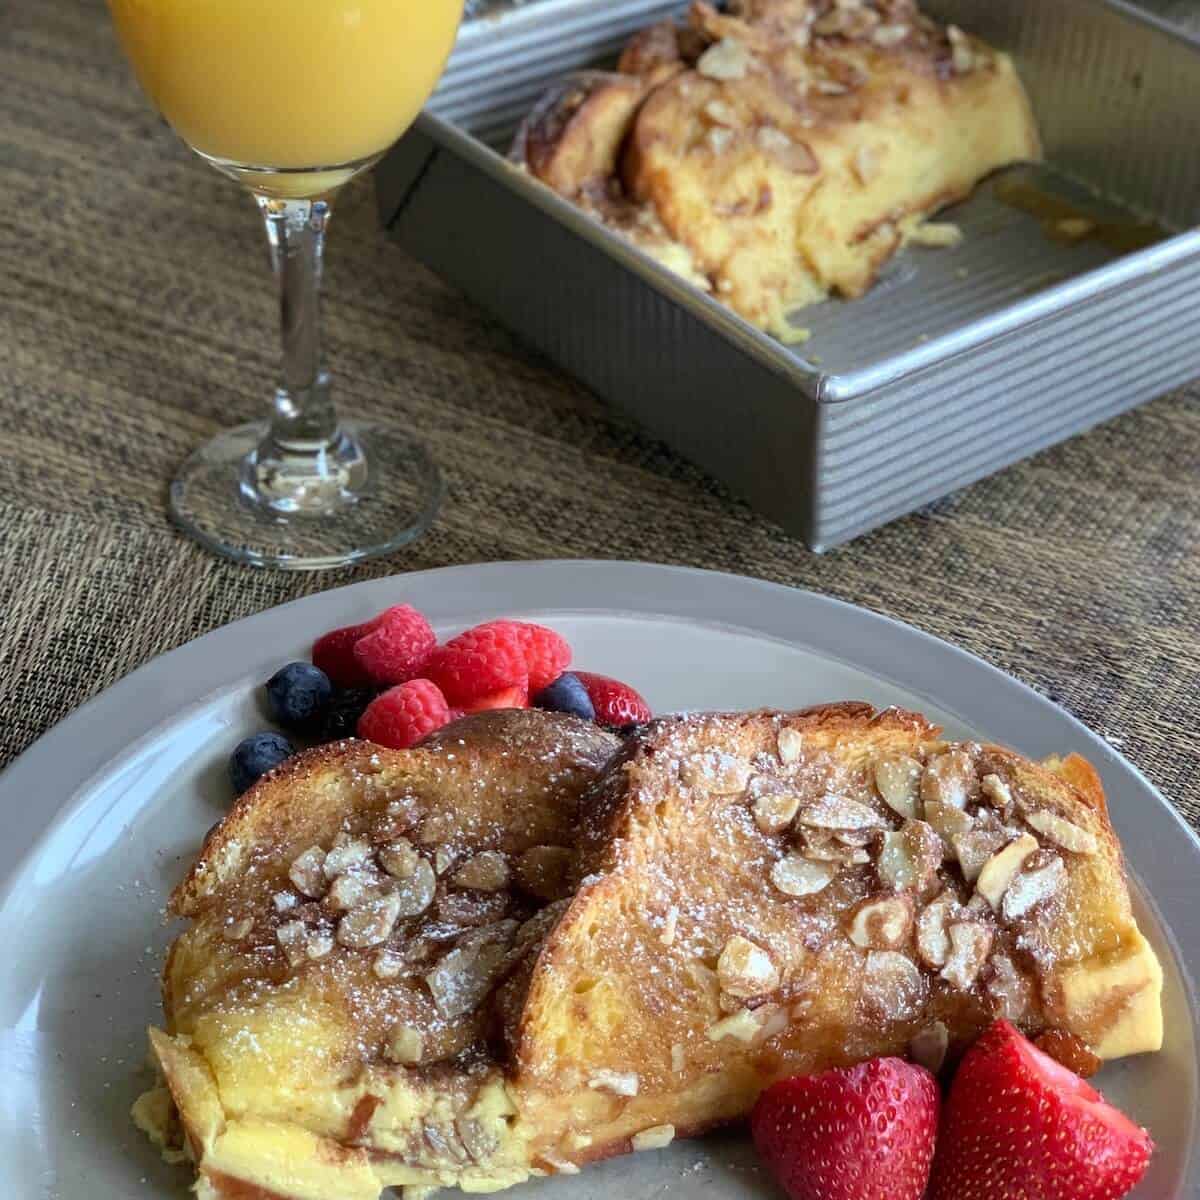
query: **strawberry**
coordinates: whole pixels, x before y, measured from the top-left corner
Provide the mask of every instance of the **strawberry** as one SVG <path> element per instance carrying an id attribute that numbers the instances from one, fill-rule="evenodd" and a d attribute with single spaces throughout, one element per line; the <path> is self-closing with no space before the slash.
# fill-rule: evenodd
<path id="1" fill-rule="evenodd" d="M 939 1094 L 935 1078 L 926 1070 L 897 1058 L 877 1058 L 856 1066 L 783 1080 L 764 1091 L 750 1117 L 755 1147 L 791 1200 L 920 1200 L 928 1180 L 938 1122 Z"/>
<path id="2" fill-rule="evenodd" d="M 446 724 L 450 718 L 450 710 L 440 690 L 427 679 L 414 679 L 393 687 L 377 696 L 365 709 L 357 724 L 358 737 L 395 749 L 404 749 L 414 745 L 430 733 Z"/>
<path id="3" fill-rule="evenodd" d="M 641 695 L 633 688 L 612 678 L 589 672 L 577 671 L 573 673 L 584 686 L 595 710 L 595 721 L 601 725 L 616 727 L 644 722 L 652 718 L 651 710 Z"/>
<path id="4" fill-rule="evenodd" d="M 425 665 L 424 674 L 440 688 L 450 704 L 463 707 L 471 701 L 517 686 L 527 694 L 529 673 L 525 655 L 525 639 L 514 621 L 495 621 L 479 625 L 459 634 L 435 650 Z"/>
<path id="5" fill-rule="evenodd" d="M 497 709 L 517 709 L 529 707 L 528 697 L 524 688 L 518 685 L 495 692 L 468 702 L 462 708 L 462 713 L 471 713 Z"/>
<path id="6" fill-rule="evenodd" d="M 985 1031 L 963 1058 L 949 1092 L 929 1200 L 1118 1200 L 1142 1179 L 1154 1145 L 1147 1133 L 1106 1102 L 1095 1089 L 1033 1045 L 1007 1021 L 998 1021 Z"/>
<path id="7" fill-rule="evenodd" d="M 351 652 L 356 663 L 373 684 L 396 685 L 418 676 L 437 644 L 436 635 L 423 614 L 408 605 L 398 605 L 387 609 L 371 622 L 372 627 L 353 643 Z"/>

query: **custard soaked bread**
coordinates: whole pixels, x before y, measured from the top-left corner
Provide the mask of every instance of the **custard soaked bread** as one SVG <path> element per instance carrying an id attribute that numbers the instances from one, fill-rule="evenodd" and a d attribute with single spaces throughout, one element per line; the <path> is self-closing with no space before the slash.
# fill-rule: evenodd
<path id="1" fill-rule="evenodd" d="M 618 743 L 584 723 L 535 712 L 486 714 L 451 727 L 417 750 L 391 753 L 357 742 L 303 756 L 252 790 L 211 839 L 172 907 L 194 922 L 172 950 L 163 983 L 168 1032 L 151 1034 L 167 1087 L 139 1101 L 139 1119 L 168 1143 L 181 1125 L 205 1197 L 372 1200 L 389 1183 L 493 1191 L 533 1175 L 570 1171 L 592 1159 L 658 1145 L 745 1116 L 762 1088 L 782 1077 L 895 1052 L 933 1061 L 964 1046 L 997 1015 L 1034 1035 L 1052 1031 L 1061 1046 L 1110 1058 L 1159 1048 L 1161 970 L 1132 918 L 1121 860 L 1095 773 L 1078 757 L 1039 765 L 993 745 L 949 744 L 919 715 L 845 703 L 799 713 L 719 714 L 660 719 Z"/>
<path id="2" fill-rule="evenodd" d="M 833 293 L 856 298 L 870 286 L 882 265 L 907 241 L 952 239 L 953 230 L 922 228 L 934 211 L 969 194 L 979 180 L 1001 166 L 1040 157 L 1038 134 L 1028 102 L 1010 58 L 952 26 L 944 28 L 922 15 L 910 0 L 744 0 L 725 14 L 702 2 L 693 5 L 687 28 L 659 25 L 634 38 L 614 73 L 588 72 L 550 89 L 519 133 L 515 154 L 539 179 L 623 230 L 657 256 L 701 283 L 748 320 L 785 338 L 796 333 L 787 314 Z"/>

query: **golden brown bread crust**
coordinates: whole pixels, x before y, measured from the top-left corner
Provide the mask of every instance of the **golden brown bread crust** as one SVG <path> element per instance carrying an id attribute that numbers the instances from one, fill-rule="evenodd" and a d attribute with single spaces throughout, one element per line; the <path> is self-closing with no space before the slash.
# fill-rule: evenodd
<path id="1" fill-rule="evenodd" d="M 514 153 L 539 178 L 644 246 L 640 225 L 621 202 L 631 202 L 655 224 L 654 243 L 669 239 L 681 248 L 666 260 L 756 325 L 788 337 L 790 311 L 835 293 L 852 298 L 864 294 L 884 264 L 934 210 L 965 197 L 983 176 L 1003 165 L 1041 156 L 1037 130 L 1010 60 L 953 27 L 944 29 L 921 15 L 909 0 L 871 0 L 859 6 L 833 6 L 830 0 L 756 0 L 723 14 L 704 2 L 693 3 L 686 28 L 660 24 L 635 36 L 618 63 L 622 75 L 596 76 L 590 89 L 551 87 L 520 134 Z"/>
<path id="2" fill-rule="evenodd" d="M 725 713 L 663 718 L 641 728 L 623 745 L 591 726 L 537 714 L 483 714 L 401 754 L 353 743 L 315 754 L 263 781 L 207 841 L 199 867 L 180 892 L 194 921 L 167 963 L 170 1033 L 151 1038 L 201 1168 L 201 1197 L 236 1196 L 235 1184 L 287 1199 L 371 1200 L 384 1184 L 500 1186 L 631 1150 L 637 1135 L 669 1125 L 682 1137 L 743 1117 L 765 1085 L 786 1075 L 907 1050 L 941 1023 L 951 1055 L 996 1015 L 1005 1015 L 1077 1063 L 1155 1048 L 1160 1032 L 1158 964 L 1133 922 L 1120 856 L 1096 773 L 1077 755 L 1039 765 L 998 746 L 947 743 L 921 714 L 845 702 L 792 713 Z M 401 922 L 384 946 L 335 946 L 327 958 L 281 957 L 272 907 L 290 856 L 313 835 L 323 854 L 345 856 L 362 837 L 377 849 L 394 837 L 398 820 L 421 856 L 447 845 L 454 851 L 428 913 Z M 500 948 L 472 1009 L 438 1017 L 427 968 L 381 979 L 371 967 L 382 952 L 404 959 L 462 907 L 458 868 L 497 851 L 513 864 L 555 836 L 564 898 L 502 891 L 504 912 L 474 889 L 490 924 L 454 934 L 451 945 Z M 313 930 L 331 918 L 332 891 L 292 902 Z M 926 917 L 941 912 L 942 961 L 927 958 Z M 960 927 L 987 943 L 976 961 L 958 961 Z M 1025 855 L 998 887 L 1001 860 L 1025 846 Z M 420 1032 L 420 1052 L 398 1033 Z"/>

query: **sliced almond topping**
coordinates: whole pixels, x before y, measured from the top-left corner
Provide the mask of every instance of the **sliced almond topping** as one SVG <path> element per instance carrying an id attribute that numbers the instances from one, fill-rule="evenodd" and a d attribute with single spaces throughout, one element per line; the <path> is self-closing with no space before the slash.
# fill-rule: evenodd
<path id="1" fill-rule="evenodd" d="M 876 835 L 875 831 L 870 829 L 861 829 L 859 830 L 838 830 L 833 835 L 836 842 L 843 846 L 855 849 L 861 849 L 869 845 Z"/>
<path id="2" fill-rule="evenodd" d="M 474 1011 L 487 995 L 502 969 L 509 949 L 517 933 L 517 922 L 503 921 L 487 929 L 476 931 L 473 942 L 465 940 L 438 963 L 424 978 L 442 1017 L 453 1018 Z"/>
<path id="3" fill-rule="evenodd" d="M 299 902 L 299 898 L 292 892 L 279 891 L 272 896 L 272 903 L 276 912 L 281 913 L 288 911 L 296 907 Z"/>
<path id="4" fill-rule="evenodd" d="M 708 102 L 702 110 L 703 116 L 714 124 L 730 127 L 737 125 L 737 115 L 734 109 L 726 102 L 714 99 Z"/>
<path id="5" fill-rule="evenodd" d="M 802 844 L 799 852 L 804 858 L 814 861 L 842 864 L 857 864 L 869 862 L 870 856 L 865 848 L 849 847 L 839 840 L 832 831 L 820 830 L 802 830 Z"/>
<path id="6" fill-rule="evenodd" d="M 1098 842 L 1094 835 L 1086 830 L 1049 811 L 1043 810 L 1029 813 L 1026 817 L 1027 824 L 1055 845 L 1066 850 L 1084 855 L 1092 855 L 1098 852 Z"/>
<path id="7" fill-rule="evenodd" d="M 934 882 L 942 857 L 942 842 L 930 826 L 922 821 L 908 820 L 899 832 L 884 832 L 882 847 L 877 865 L 879 877 L 884 886 L 892 890 L 924 892 Z"/>
<path id="8" fill-rule="evenodd" d="M 952 66 L 955 74 L 965 74 L 970 72 L 976 64 L 976 57 L 970 37 L 958 26 L 952 24 L 947 27 L 947 31 L 952 53 Z"/>
<path id="9" fill-rule="evenodd" d="M 783 727 L 777 735 L 777 745 L 779 757 L 783 763 L 788 764 L 794 763 L 800 758 L 803 751 L 803 735 L 798 731 L 789 727 Z"/>
<path id="10" fill-rule="evenodd" d="M 425 911 L 432 902 L 436 891 L 437 881 L 433 868 L 427 859 L 419 858 L 416 866 L 411 875 L 403 879 L 397 880 L 392 894 L 397 902 L 397 918 L 406 918 L 419 915 Z"/>
<path id="11" fill-rule="evenodd" d="M 970 756 L 961 750 L 950 750 L 930 759 L 921 780 L 921 796 L 925 803 L 939 803 L 962 809 L 966 807 L 975 785 L 975 768 Z"/>
<path id="12" fill-rule="evenodd" d="M 1007 843 L 1007 836 L 1002 829 L 995 828 L 973 830 L 951 838 L 954 853 L 960 865 L 964 879 L 969 883 L 975 883 L 987 863 Z"/>
<path id="13" fill-rule="evenodd" d="M 874 777 L 876 787 L 885 803 L 902 818 L 911 819 L 919 816 L 919 794 L 922 769 L 921 764 L 909 756 L 897 756 L 879 761 L 875 766 Z"/>
<path id="14" fill-rule="evenodd" d="M 381 848 L 378 855 L 380 866 L 391 876 L 398 879 L 408 879 L 417 870 L 420 857 L 411 841 L 404 838 L 400 838 Z"/>
<path id="15" fill-rule="evenodd" d="M 393 951 L 384 949 L 378 952 L 372 964 L 372 970 L 376 977 L 382 979 L 393 979 L 400 975 L 404 966 L 404 959 Z"/>
<path id="16" fill-rule="evenodd" d="M 445 874 L 457 861 L 458 855 L 454 849 L 448 846 L 440 846 L 436 849 L 433 863 L 435 872 L 439 877 Z"/>
<path id="17" fill-rule="evenodd" d="M 674 1074 L 680 1074 L 685 1070 L 686 1064 L 686 1051 L 683 1043 L 674 1043 L 671 1048 L 671 1069 Z"/>
<path id="18" fill-rule="evenodd" d="M 866 948 L 895 950 L 907 940 L 913 926 L 913 904 L 908 896 L 890 896 L 864 902 L 855 910 L 850 923 L 848 936 L 855 945 Z"/>
<path id="19" fill-rule="evenodd" d="M 731 996 L 747 999 L 766 995 L 779 987 L 780 978 L 778 970 L 768 952 L 753 942 L 740 935 L 733 935 L 726 943 L 718 960 L 717 969 L 718 978 L 722 991 Z"/>
<path id="20" fill-rule="evenodd" d="M 708 78 L 721 81 L 744 78 L 749 68 L 750 62 L 749 52 L 745 44 L 735 38 L 724 38 L 708 48 L 701 56 L 696 65 L 697 72 Z"/>
<path id="21" fill-rule="evenodd" d="M 789 896 L 803 896 L 822 891 L 837 875 L 836 863 L 811 861 L 796 854 L 789 854 L 774 865 L 771 872 L 771 881 L 778 890 Z"/>
<path id="22" fill-rule="evenodd" d="M 1065 884 L 1066 870 L 1062 859 L 1054 858 L 1045 866 L 1018 874 L 1009 886 L 1003 897 L 1002 911 L 1006 921 L 1014 921 L 1024 916 L 1037 905 L 1059 893 Z"/>
<path id="23" fill-rule="evenodd" d="M 633 1072 L 621 1072 L 605 1069 L 593 1071 L 588 1081 L 589 1088 L 600 1091 L 606 1091 L 616 1096 L 631 1097 L 638 1095 L 640 1082 L 638 1074 Z"/>
<path id="24" fill-rule="evenodd" d="M 572 853 L 567 847 L 544 845 L 531 847 L 522 854 L 516 865 L 516 877 L 518 885 L 529 894 L 545 900 L 557 900 L 566 895 L 569 889 L 568 881 L 572 860 Z"/>
<path id="25" fill-rule="evenodd" d="M 305 951 L 306 957 L 312 960 L 318 960 L 324 958 L 333 950 L 335 942 L 333 937 L 328 931 L 314 931 L 308 935 L 305 944 Z"/>
<path id="26" fill-rule="evenodd" d="M 786 169 L 794 173 L 807 175 L 816 174 L 819 170 L 819 162 L 806 143 L 794 140 L 781 130 L 771 125 L 763 125 L 756 131 L 756 141 L 759 149 L 768 155 Z"/>
<path id="27" fill-rule="evenodd" d="M 1034 1001 L 1033 983 L 1020 972 L 1007 954 L 996 952 L 991 959 L 992 973 L 986 984 L 986 991 L 991 1002 L 993 1015 L 1016 1023 L 1024 1021 L 1029 1017 Z"/>
<path id="28" fill-rule="evenodd" d="M 924 807 L 925 820 L 942 840 L 945 854 L 953 855 L 953 838 L 970 831 L 974 826 L 973 818 L 964 811 L 951 806 L 937 802 L 929 802 Z"/>
<path id="29" fill-rule="evenodd" d="M 225 939 L 231 941 L 240 941 L 248 935 L 253 927 L 253 920 L 249 917 L 243 917 L 235 921 L 231 920 L 226 923 L 222 932 Z"/>
<path id="30" fill-rule="evenodd" d="M 800 797 L 783 793 L 773 794 L 761 795 L 754 800 L 752 811 L 756 825 L 764 834 L 771 835 L 778 834 L 790 826 L 801 804 Z"/>
<path id="31" fill-rule="evenodd" d="M 860 145 L 856 151 L 853 162 L 853 170 L 859 182 L 865 186 L 870 184 L 879 175 L 881 168 L 878 152 L 872 147 L 865 145 Z"/>
<path id="32" fill-rule="evenodd" d="M 923 962 L 929 967 L 938 968 L 944 966 L 949 953 L 950 945 L 947 929 L 948 924 L 958 907 L 955 897 L 948 890 L 937 897 L 923 908 L 917 919 L 917 950 Z"/>
<path id="33" fill-rule="evenodd" d="M 1029 857 L 1039 849 L 1038 842 L 1032 835 L 1023 834 L 990 858 L 982 868 L 976 882 L 976 891 L 986 899 L 993 911 L 998 911 L 1006 891 Z"/>
<path id="34" fill-rule="evenodd" d="M 303 921 L 293 920 L 280 925 L 276 932 L 276 937 L 290 965 L 294 967 L 305 960 L 308 930 Z"/>
<path id="35" fill-rule="evenodd" d="M 883 48 L 889 48 L 897 45 L 909 36 L 910 29 L 907 25 L 899 24 L 881 24 L 874 29 L 871 36 L 875 44 Z"/>
<path id="36" fill-rule="evenodd" d="M 1010 787 L 1001 777 L 993 773 L 984 775 L 981 781 L 980 788 L 982 794 L 995 807 L 1006 810 L 1012 807 L 1014 801 Z"/>
<path id="37" fill-rule="evenodd" d="M 323 897 L 326 887 L 326 879 L 323 867 L 326 856 L 324 851 L 319 846 L 311 846 L 297 857 L 290 866 L 288 878 L 303 895 L 313 899 Z"/>
<path id="38" fill-rule="evenodd" d="M 873 950 L 868 954 L 864 968 L 862 999 L 878 1013 L 894 1020 L 904 1020 L 914 1015 L 921 1009 L 926 993 L 926 982 L 919 969 L 905 955 L 892 951 Z"/>
<path id="39" fill-rule="evenodd" d="M 960 922 L 949 926 L 950 951 L 945 965 L 941 972 L 941 977 L 961 990 L 968 990 L 973 987 L 986 961 L 991 948 L 994 932 L 980 922 Z"/>
<path id="40" fill-rule="evenodd" d="M 706 1036 L 710 1041 L 719 1042 L 728 1037 L 748 1044 L 754 1041 L 760 1030 L 762 1021 L 757 1012 L 744 1007 L 739 1011 L 713 1024 L 706 1029 Z"/>
<path id="41" fill-rule="evenodd" d="M 916 1034 L 910 1042 L 909 1051 L 914 1062 L 935 1074 L 939 1072 L 944 1064 L 949 1044 L 948 1028 L 942 1021 L 935 1021 Z"/>
<path id="42" fill-rule="evenodd" d="M 499 851 L 484 851 L 469 859 L 455 871 L 451 878 L 452 885 L 460 888 L 492 892 L 500 890 L 507 886 L 511 874 L 507 859 Z"/>
<path id="43" fill-rule="evenodd" d="M 675 1126 L 668 1124 L 651 1127 L 636 1134 L 630 1139 L 633 1150 L 637 1152 L 664 1148 L 675 1139 Z"/>
<path id="44" fill-rule="evenodd" d="M 829 794 L 802 808 L 797 817 L 799 823 L 808 827 L 841 831 L 867 829 L 886 828 L 886 821 L 880 814 L 866 804 L 844 797 Z"/>
<path id="45" fill-rule="evenodd" d="M 406 1025 L 402 1025 L 394 1031 L 386 1051 L 386 1056 L 393 1062 L 403 1065 L 415 1065 L 420 1062 L 424 1051 L 424 1037 L 419 1029 Z"/>
<path id="46" fill-rule="evenodd" d="M 671 906 L 667 912 L 659 939 L 660 943 L 665 947 L 673 945 L 676 936 L 679 911 L 678 906 Z"/>
<path id="47" fill-rule="evenodd" d="M 390 893 L 376 899 L 369 900 L 347 912 L 337 924 L 337 941 L 345 946 L 362 949 L 378 945 L 389 938 L 400 914 L 401 904 L 398 893 Z"/>
<path id="48" fill-rule="evenodd" d="M 365 840 L 353 839 L 340 835 L 330 850 L 325 856 L 323 866 L 324 874 L 328 880 L 333 880 L 343 873 L 366 863 L 371 858 L 371 847 Z"/>
<path id="49" fill-rule="evenodd" d="M 358 874 L 342 874 L 335 879 L 329 889 L 326 899 L 327 904 L 336 911 L 348 910 L 368 899 L 374 890 L 370 882 Z"/>

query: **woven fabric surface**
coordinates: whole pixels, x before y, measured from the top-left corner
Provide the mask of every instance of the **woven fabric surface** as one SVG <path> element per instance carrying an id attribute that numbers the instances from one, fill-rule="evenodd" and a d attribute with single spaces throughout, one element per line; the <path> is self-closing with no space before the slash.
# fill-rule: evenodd
<path id="1" fill-rule="evenodd" d="M 369 180 L 358 181 L 339 202 L 327 264 L 326 344 L 342 404 L 352 412 L 386 414 L 413 427 L 433 450 L 448 480 L 448 498 L 432 532 L 405 552 L 352 571 L 304 576 L 254 571 L 219 562 L 174 532 L 165 515 L 165 480 L 187 452 L 216 429 L 258 415 L 275 370 L 274 303 L 261 234 L 249 200 L 174 141 L 135 87 L 98 0 L 41 0 L 0 11 L 0 189 L 6 212 L 0 233 L 0 764 L 4 764 L 73 708 L 146 660 L 224 623 L 304 594 L 371 576 L 473 561 L 551 557 L 631 558 L 710 567 L 803 586 L 897 617 L 967 648 L 1038 688 L 1112 741 L 1200 827 L 1200 758 L 1191 726 L 1200 705 L 1200 390 L 1166 397 L 820 558 L 530 352 L 378 234 Z"/>

